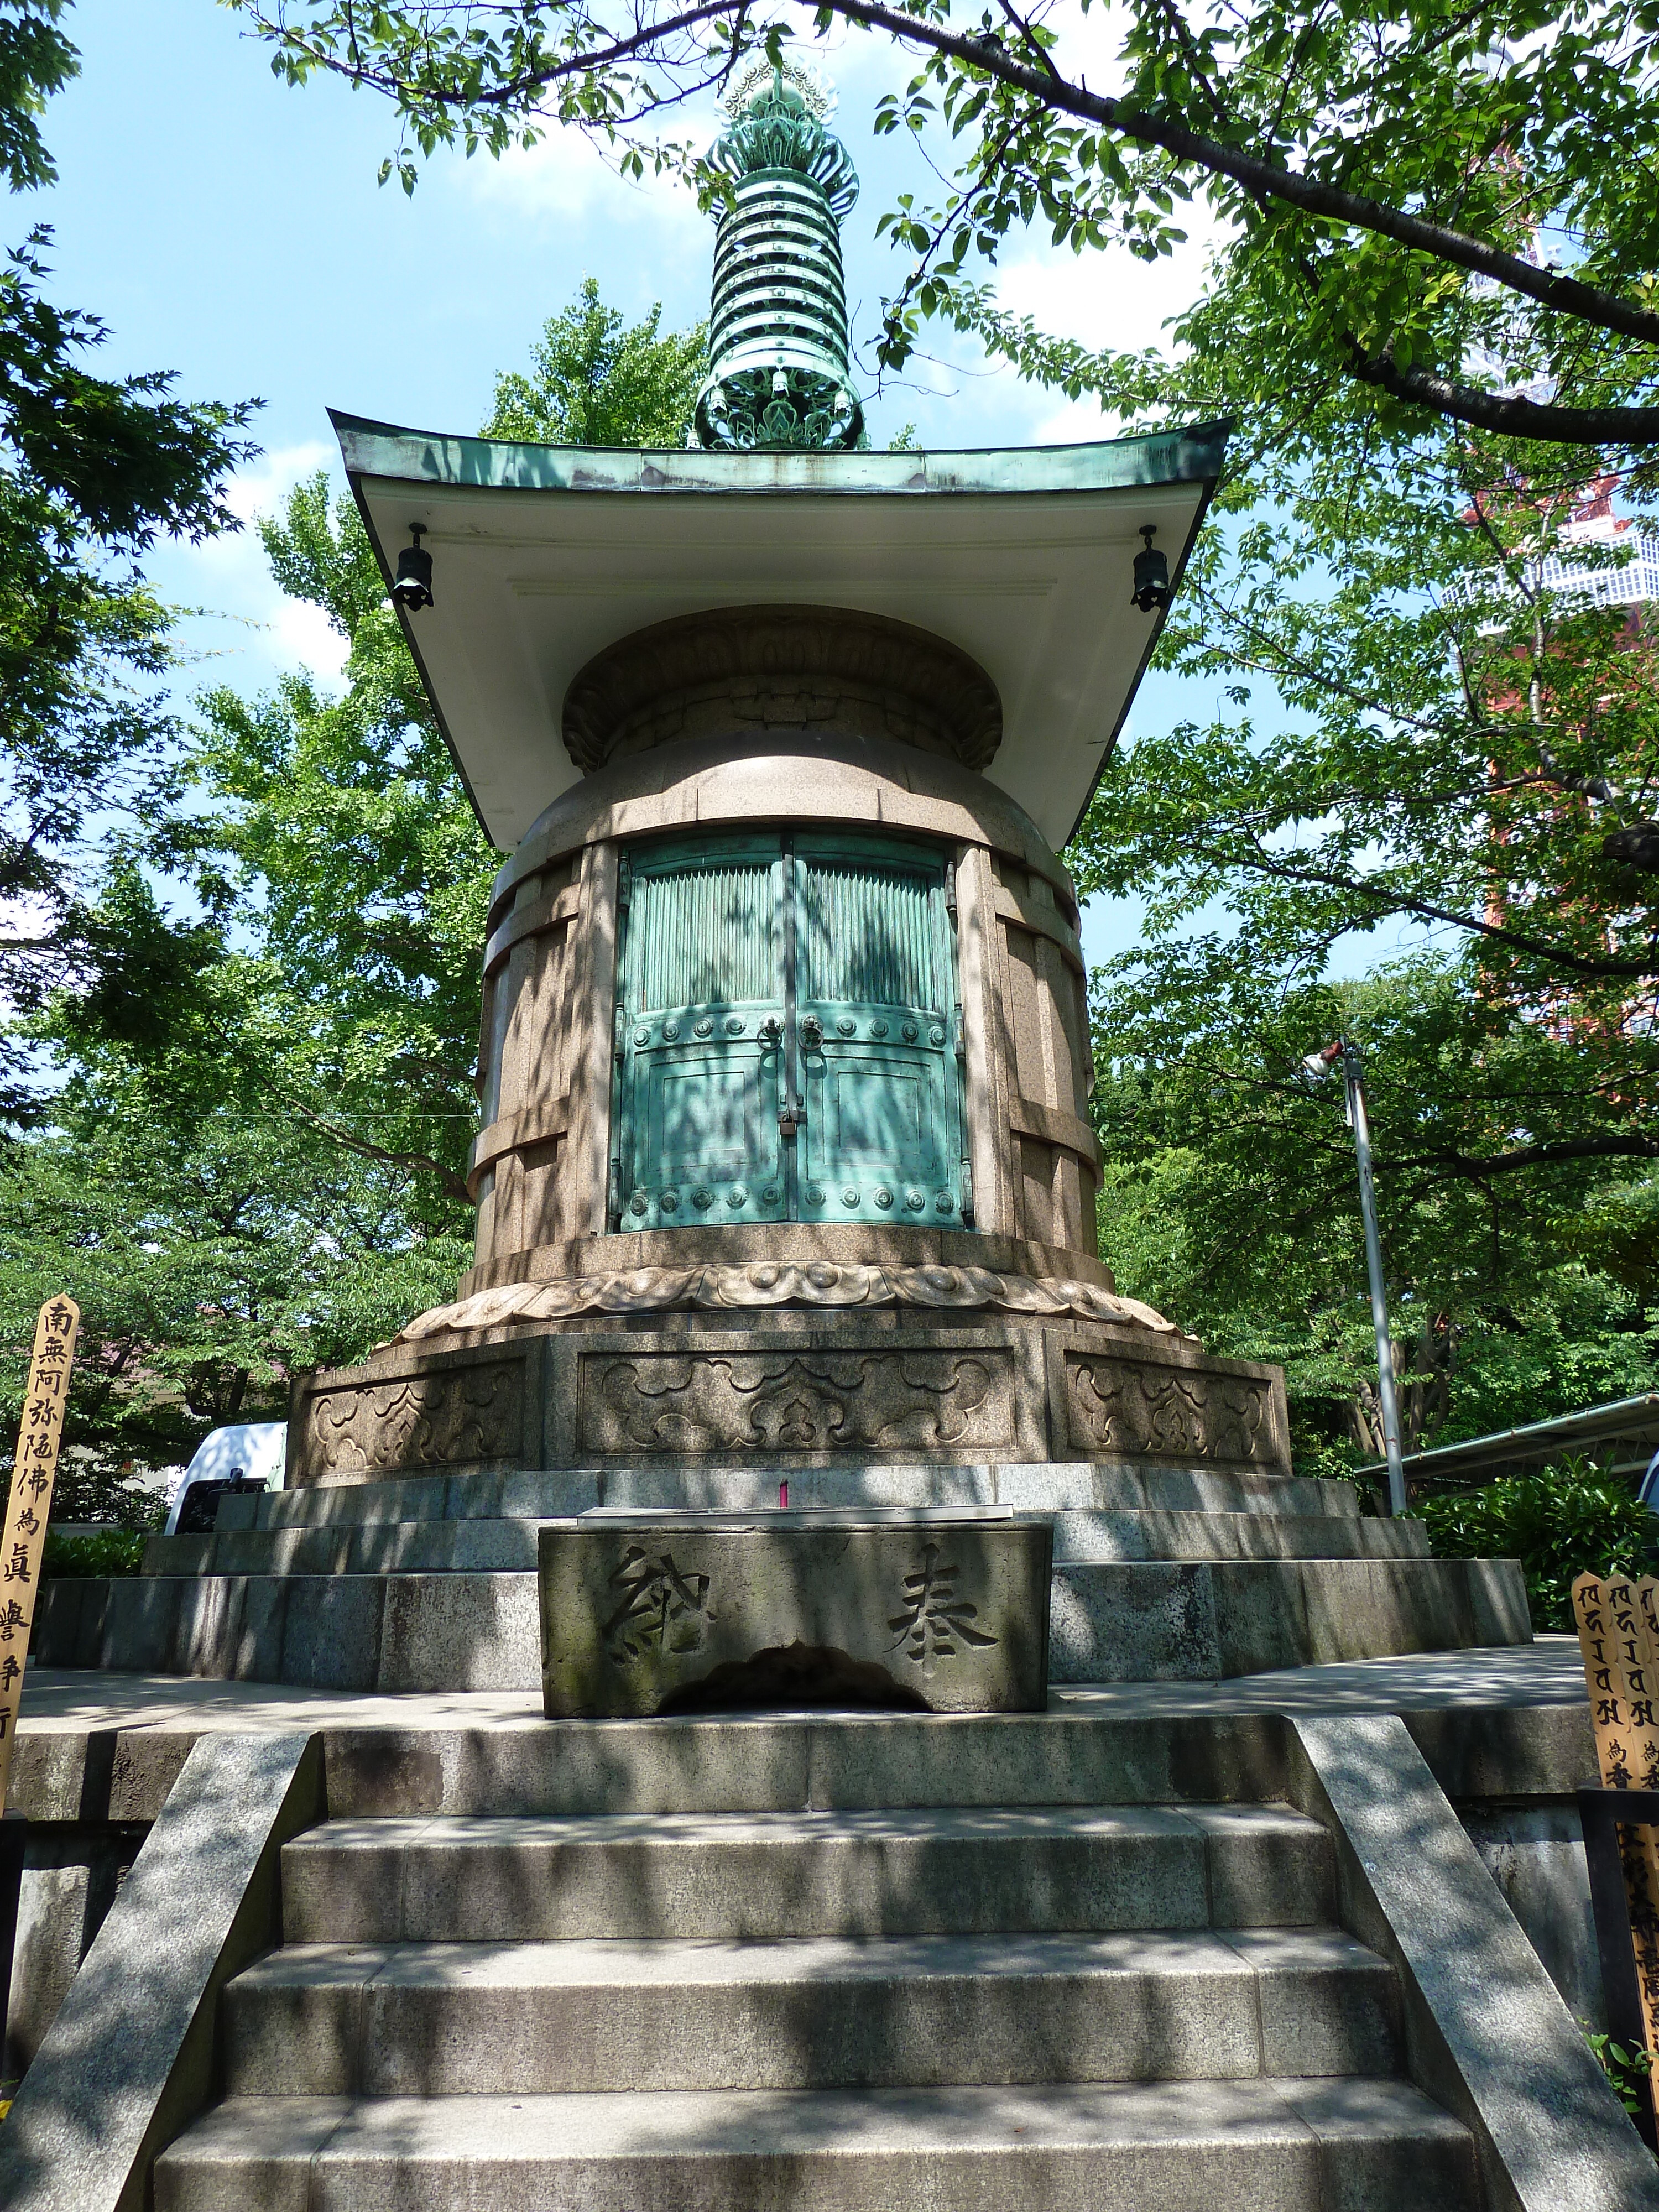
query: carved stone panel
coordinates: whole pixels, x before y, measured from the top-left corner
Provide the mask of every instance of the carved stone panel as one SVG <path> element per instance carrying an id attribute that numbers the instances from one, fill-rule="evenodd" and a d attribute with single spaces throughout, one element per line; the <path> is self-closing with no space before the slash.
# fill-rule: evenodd
<path id="1" fill-rule="evenodd" d="M 1279 1457 L 1272 1414 L 1271 1384 L 1266 1378 L 1195 1370 L 1161 1363 L 1139 1363 L 1109 1354 L 1067 1353 L 1065 1363 L 1066 1410 L 1073 1444 L 1083 1455 L 1277 1464 Z"/>
<path id="2" fill-rule="evenodd" d="M 464 1464 L 513 1458 L 524 1449 L 526 1369 L 522 1358 L 477 1364 L 461 1364 L 416 1376 L 320 1389 L 310 1400 L 303 1449 L 307 1478 L 313 1480 L 400 1468 Z"/>
<path id="3" fill-rule="evenodd" d="M 969 1352 L 882 1349 L 834 1353 L 788 1347 L 751 1354 L 711 1352 L 588 1356 L 581 1360 L 579 1433 L 581 1448 L 597 1454 L 746 1452 L 835 1452 L 898 1449 L 1005 1447 L 1016 1437 L 1013 1362 L 1010 1353 L 989 1346 Z"/>

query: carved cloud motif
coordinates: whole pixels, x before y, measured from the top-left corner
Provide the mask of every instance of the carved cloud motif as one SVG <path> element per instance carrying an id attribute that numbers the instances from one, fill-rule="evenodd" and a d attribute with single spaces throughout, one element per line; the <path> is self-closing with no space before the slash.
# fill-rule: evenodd
<path id="1" fill-rule="evenodd" d="M 522 1449 L 524 1369 L 515 1359 L 422 1376 L 329 1390 L 313 1398 L 309 1419 L 315 1463 L 328 1473 L 357 1473 L 403 1466 L 452 1464 L 512 1456 Z"/>
<path id="2" fill-rule="evenodd" d="M 887 1267 L 815 1260 L 634 1269 L 611 1274 L 494 1286 L 451 1305 L 430 1310 L 407 1323 L 394 1342 L 402 1344 L 469 1330 L 558 1320 L 588 1312 L 641 1313 L 682 1309 L 708 1310 L 900 1304 L 935 1310 L 986 1310 L 1060 1316 L 1068 1315 L 1152 1331 L 1180 1340 L 1184 1334 L 1152 1309 L 1092 1284 L 1062 1279 L 1042 1279 L 981 1268 L 939 1265 Z"/>
<path id="3" fill-rule="evenodd" d="M 1268 1404 L 1267 1385 L 1250 1378 L 1189 1372 L 1161 1364 L 1132 1363 L 1085 1356 L 1067 1357 L 1067 1395 L 1074 1434 L 1082 1443 L 1129 1456 L 1146 1455 L 1235 1462 L 1269 1458 L 1272 1455 L 1262 1435 Z"/>
<path id="4" fill-rule="evenodd" d="M 640 1448 L 670 1452 L 803 1450 L 1006 1443 L 1013 1435 L 1012 1370 L 1006 1357 L 892 1351 L 831 1355 L 665 1355 L 584 1360 L 581 1404 L 582 1442 L 600 1453 Z"/>

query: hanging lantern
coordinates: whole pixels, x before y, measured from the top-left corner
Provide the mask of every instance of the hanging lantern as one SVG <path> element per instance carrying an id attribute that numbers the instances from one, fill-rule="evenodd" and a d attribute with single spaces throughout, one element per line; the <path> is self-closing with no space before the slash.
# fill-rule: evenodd
<path id="1" fill-rule="evenodd" d="M 1169 566 L 1165 555 L 1152 544 L 1157 532 L 1154 526 L 1142 526 L 1139 532 L 1144 542 L 1144 550 L 1134 556 L 1133 604 L 1145 614 L 1168 607 L 1172 592 Z"/>
<path id="2" fill-rule="evenodd" d="M 392 593 L 392 603 L 411 612 L 434 604 L 432 590 L 433 557 L 420 545 L 425 526 L 416 525 L 411 526 L 412 544 L 400 552 Z"/>

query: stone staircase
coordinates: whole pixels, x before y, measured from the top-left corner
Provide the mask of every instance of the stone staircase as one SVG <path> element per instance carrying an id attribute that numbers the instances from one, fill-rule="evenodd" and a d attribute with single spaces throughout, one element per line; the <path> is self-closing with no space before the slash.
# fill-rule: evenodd
<path id="1" fill-rule="evenodd" d="M 410 1794 L 366 1766 L 380 1813 L 332 1818 L 287 1844 L 281 1863 L 284 1942 L 224 1988 L 218 2028 L 224 2095 L 161 2155 L 154 2174 L 156 2212 L 842 2212 L 916 2204 L 932 2212 L 1154 2212 L 1231 2203 L 1288 2212 L 1474 2211 L 1481 2203 L 1474 2140 L 1401 2074 L 1401 1999 L 1392 1968 L 1338 1926 L 1333 1841 L 1321 1825 L 1282 1805 L 1243 1802 L 1021 1802 L 1055 1783 L 1039 1718 L 963 1729 L 946 1720 L 814 1718 L 814 1765 L 828 1790 L 801 1790 L 765 1752 L 782 1726 L 721 1720 L 627 1724 L 655 1733 L 670 1811 L 617 1809 L 640 1795 L 621 1750 L 610 1770 L 582 1723 L 558 1724 L 506 1787 L 487 1758 L 443 1781 L 441 1813 L 398 1810 Z M 1097 1795 L 1134 1796 L 1103 1771 Z"/>
<path id="2" fill-rule="evenodd" d="M 118 1668 L 386 1692 L 540 1687 L 534 1560 L 538 1520 L 611 1508 L 662 1507 L 769 1510 L 779 1504 L 779 1475 L 751 1468 L 690 1468 L 412 1475 L 222 1499 L 214 1534 L 153 1539 L 140 1579 L 55 1583 L 42 1589 L 34 1650 L 40 1665 Z M 1220 1678 L 1291 1665 L 1529 1641 L 1524 1587 L 1515 1563 L 1431 1559 L 1421 1523 L 1362 1516 L 1351 1484 L 1167 1466 L 1064 1464 L 793 1470 L 787 1478 L 790 1505 L 897 1510 L 964 1505 L 1052 1513 L 1055 1534 L 1050 1673 L 1058 1682 Z"/>

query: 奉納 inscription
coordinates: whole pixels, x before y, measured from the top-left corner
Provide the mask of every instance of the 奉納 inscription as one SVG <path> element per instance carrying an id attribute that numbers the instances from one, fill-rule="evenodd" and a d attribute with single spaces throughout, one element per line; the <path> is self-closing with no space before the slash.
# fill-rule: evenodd
<path id="1" fill-rule="evenodd" d="M 714 1611 L 708 1597 L 711 1579 L 707 1574 L 682 1571 L 669 1552 L 653 1555 L 638 1546 L 629 1546 L 609 1578 L 608 1588 L 620 1593 L 619 1601 L 601 1626 L 601 1637 L 609 1656 L 622 1664 L 652 1655 L 694 1653 L 702 1648 Z"/>
<path id="2" fill-rule="evenodd" d="M 957 1594 L 956 1585 L 962 1573 L 959 1564 L 939 1565 L 939 1547 L 931 1542 L 924 1547 L 920 1564 L 903 1577 L 900 1611 L 888 1620 L 888 1627 L 896 1632 L 889 1649 L 902 1652 L 930 1678 L 939 1659 L 957 1657 L 964 1647 L 995 1648 L 999 1638 L 972 1626 L 979 1618 L 979 1607 Z"/>

